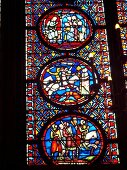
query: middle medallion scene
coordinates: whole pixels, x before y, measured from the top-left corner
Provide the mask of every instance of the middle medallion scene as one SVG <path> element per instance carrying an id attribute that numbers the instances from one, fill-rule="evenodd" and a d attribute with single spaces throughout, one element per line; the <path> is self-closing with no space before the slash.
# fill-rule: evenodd
<path id="1" fill-rule="evenodd" d="M 90 101 L 95 96 L 99 89 L 99 77 L 97 72 L 89 62 L 85 60 L 77 58 L 67 57 L 69 58 L 63 57 L 65 58 L 61 58 L 50 61 L 49 64 L 48 64 L 41 69 L 39 75 L 39 81 L 38 85 L 40 93 L 48 100 L 53 104 L 61 106 L 71 106 L 71 105 L 75 106 L 84 104 Z"/>

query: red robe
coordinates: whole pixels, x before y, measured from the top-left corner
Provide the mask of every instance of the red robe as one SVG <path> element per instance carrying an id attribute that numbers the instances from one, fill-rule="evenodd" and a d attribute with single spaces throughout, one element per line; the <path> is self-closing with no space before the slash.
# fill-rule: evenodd
<path id="1" fill-rule="evenodd" d="M 81 134 L 82 134 L 79 128 L 79 124 L 77 127 L 76 134 L 76 145 L 80 146 L 81 142 Z"/>
<path id="2" fill-rule="evenodd" d="M 62 146 L 57 135 L 56 137 L 55 134 L 56 136 L 55 132 L 59 131 L 57 129 L 54 133 L 54 136 L 51 146 L 51 152 L 54 153 L 58 151 L 60 153 L 62 153 Z"/>
<path id="3" fill-rule="evenodd" d="M 74 147 L 75 147 L 75 143 L 74 140 L 75 140 L 72 135 L 74 135 L 69 132 L 68 131 L 68 127 L 65 127 L 63 130 L 63 136 L 66 137 L 66 146 L 67 148 Z"/>

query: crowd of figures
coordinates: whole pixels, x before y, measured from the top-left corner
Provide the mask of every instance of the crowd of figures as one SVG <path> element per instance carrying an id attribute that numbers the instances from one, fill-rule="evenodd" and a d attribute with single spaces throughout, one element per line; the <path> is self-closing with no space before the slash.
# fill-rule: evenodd
<path id="1" fill-rule="evenodd" d="M 66 121 L 62 120 L 57 123 L 52 124 L 50 134 L 51 143 L 50 150 L 51 156 L 53 160 L 61 160 L 66 159 L 70 160 L 79 159 L 86 159 L 90 156 L 95 157 L 100 151 L 100 137 L 95 127 L 92 129 L 89 125 L 89 124 L 86 120 L 80 119 L 80 120 L 76 117 L 72 117 L 70 121 Z"/>

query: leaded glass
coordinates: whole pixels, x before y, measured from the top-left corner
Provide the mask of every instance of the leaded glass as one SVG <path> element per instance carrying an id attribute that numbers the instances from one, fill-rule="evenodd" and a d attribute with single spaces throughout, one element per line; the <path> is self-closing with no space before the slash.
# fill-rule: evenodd
<path id="1" fill-rule="evenodd" d="M 91 37 L 93 36 L 93 31 L 91 22 L 87 15 L 82 11 L 80 12 L 74 8 L 74 9 L 71 7 L 64 7 L 60 8 L 52 8 L 52 11 L 48 10 L 44 16 L 43 15 L 39 18 L 38 27 L 38 34 L 41 40 L 46 44 L 53 48 L 58 50 L 58 49 L 62 51 L 63 50 L 72 50 L 76 49 L 81 46 L 89 42 Z"/>
<path id="2" fill-rule="evenodd" d="M 124 60 L 123 64 L 123 68 L 124 76 L 127 77 L 127 1 L 125 0 L 120 0 L 122 1 L 117 0 L 116 2 L 117 8 L 118 17 L 118 21 L 120 24 L 120 33 L 122 46 L 123 50 L 123 55 L 122 53 L 123 57 L 123 62 Z M 125 89 L 126 87 L 127 89 L 126 84 L 127 81 L 125 77 Z"/>
<path id="3" fill-rule="evenodd" d="M 123 53 L 125 55 L 127 55 L 127 27 L 121 27 L 120 29 L 121 41 L 122 41 Z"/>
<path id="4" fill-rule="evenodd" d="M 68 55 L 68 57 L 64 57 L 63 59 L 58 59 L 54 61 L 50 62 L 50 64 L 47 63 L 47 67 L 43 68 L 39 78 L 40 84 L 39 82 L 40 87 L 39 87 L 41 92 L 52 102 L 58 104 L 62 106 L 67 106 L 76 105 L 88 102 L 91 98 L 93 98 L 99 89 L 98 88 L 94 89 L 94 85 L 97 85 L 99 81 L 98 79 L 99 79 L 97 72 L 97 70 L 95 74 L 95 68 L 93 71 L 93 69 L 89 64 L 82 60 L 78 58 L 77 59 L 73 57 L 71 59 Z"/>
<path id="5" fill-rule="evenodd" d="M 81 0 L 69 1 L 68 0 L 64 7 L 62 2 L 43 0 L 26 0 L 25 8 L 26 10 L 26 100 L 27 120 L 26 124 L 27 134 L 27 161 L 28 165 L 65 164 L 91 164 L 98 160 L 105 164 L 114 164 L 119 163 L 119 156 L 117 140 L 117 136 L 116 117 L 114 112 L 110 111 L 112 104 L 111 92 L 112 88 L 111 83 L 107 78 L 111 76 L 109 50 L 107 39 L 107 35 L 105 19 L 103 0 Z M 69 129 L 69 135 L 70 139 L 67 139 L 67 135 L 64 133 L 63 124 L 67 126 L 66 130 Z M 74 117 L 75 119 L 75 126 L 71 124 Z M 88 136 L 92 134 L 88 141 L 86 136 Z M 74 145 L 70 145 L 68 148 L 68 143 L 72 143 Z M 63 152 L 61 151 L 64 146 Z M 78 132 L 76 128 L 79 128 Z M 85 136 L 82 136 L 85 132 Z"/>
<path id="6" fill-rule="evenodd" d="M 116 0 L 118 15 L 118 19 L 120 24 L 124 24 L 127 23 L 127 1 L 125 0 Z"/>
<path id="7" fill-rule="evenodd" d="M 44 160 L 48 163 L 53 162 L 58 165 L 63 164 L 89 164 L 99 157 L 102 152 L 104 148 L 104 137 L 100 129 L 92 121 L 85 117 L 80 115 L 78 115 L 71 113 L 67 113 L 53 121 L 54 120 L 51 120 L 51 124 L 50 122 L 42 133 L 41 131 L 40 142 L 40 153 L 42 153 L 42 156 L 47 156 L 47 159 Z"/>

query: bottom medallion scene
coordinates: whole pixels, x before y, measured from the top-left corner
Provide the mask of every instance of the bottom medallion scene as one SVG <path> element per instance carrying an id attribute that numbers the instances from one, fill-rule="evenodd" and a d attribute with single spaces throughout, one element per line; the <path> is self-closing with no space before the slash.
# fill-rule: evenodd
<path id="1" fill-rule="evenodd" d="M 100 159 L 105 149 L 105 142 L 104 144 L 105 139 L 105 135 L 100 125 L 96 121 L 89 117 L 85 115 L 75 114 L 71 114 L 67 113 L 69 114 L 63 114 L 58 117 L 54 117 L 48 122 L 46 124 L 41 131 L 39 135 L 39 150 L 41 155 L 45 161 L 46 163 L 51 164 L 59 165 L 64 164 L 77 164 L 82 165 L 87 164 L 89 165 L 96 161 Z"/>

